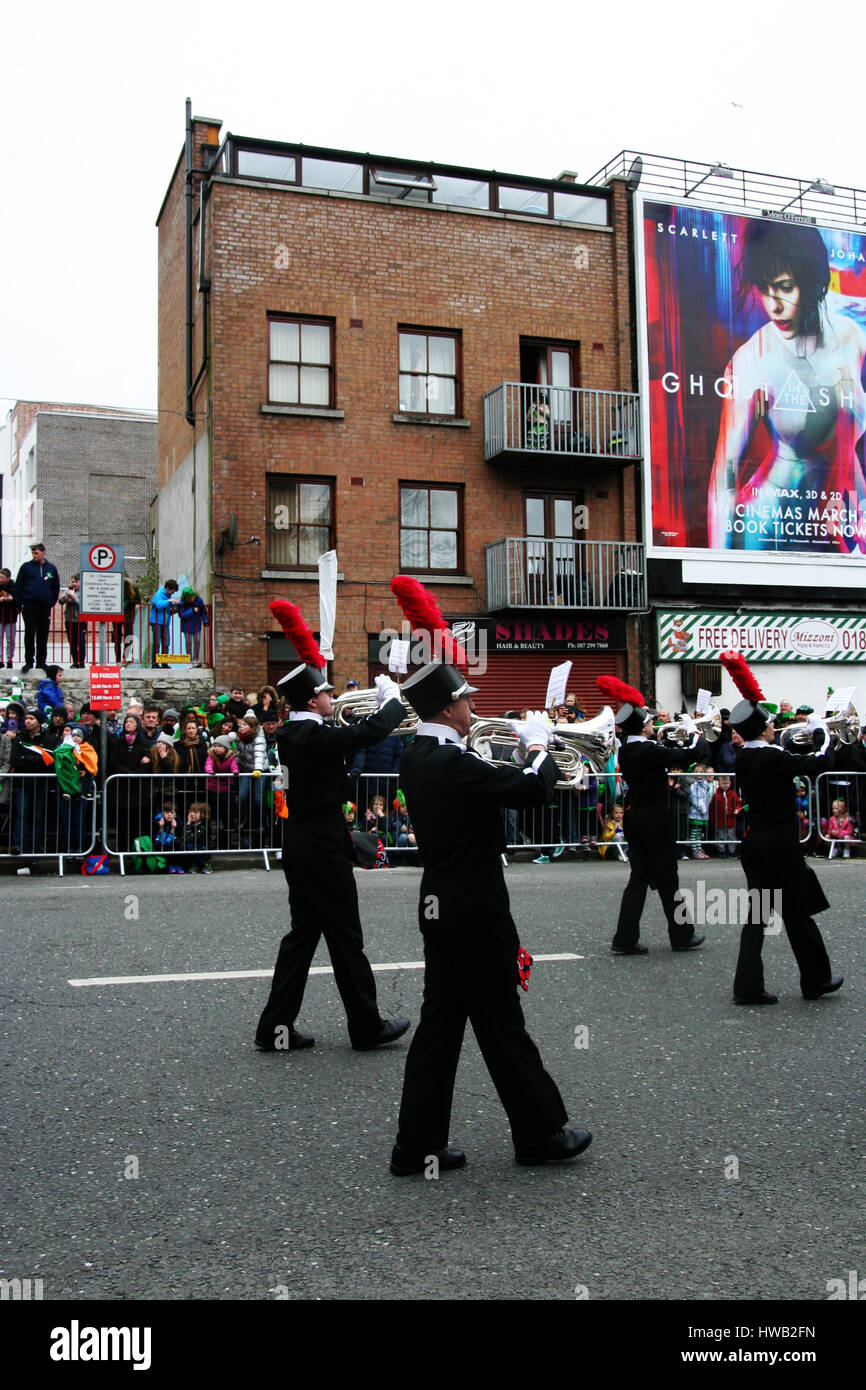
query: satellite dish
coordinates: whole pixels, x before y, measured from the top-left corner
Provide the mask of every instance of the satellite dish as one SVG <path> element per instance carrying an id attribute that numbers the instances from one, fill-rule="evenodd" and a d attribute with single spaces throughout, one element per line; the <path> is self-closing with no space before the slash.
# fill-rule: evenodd
<path id="1" fill-rule="evenodd" d="M 642 176 L 643 164 L 641 156 L 637 155 L 632 162 L 626 180 L 626 186 L 631 193 L 635 192 L 639 186 Z"/>
<path id="2" fill-rule="evenodd" d="M 238 522 L 235 514 L 232 510 L 229 521 L 223 528 L 218 539 L 216 548 L 218 554 L 222 554 L 226 545 L 233 549 L 236 547 L 238 538 Z"/>

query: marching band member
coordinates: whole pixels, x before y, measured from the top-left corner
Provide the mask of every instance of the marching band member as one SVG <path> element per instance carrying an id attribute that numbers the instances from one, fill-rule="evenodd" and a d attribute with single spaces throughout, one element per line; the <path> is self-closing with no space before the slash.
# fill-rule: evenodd
<path id="1" fill-rule="evenodd" d="M 434 662 L 420 669 L 402 687 L 422 721 L 401 765 L 402 787 L 423 860 L 418 919 L 425 946 L 424 997 L 420 1020 L 407 1057 L 397 1139 L 391 1158 L 392 1175 L 421 1173 L 434 1155 L 440 1170 L 462 1167 L 466 1154 L 448 1145 L 453 1088 L 466 1024 L 469 1020 L 510 1122 L 517 1163 L 531 1165 L 575 1158 L 592 1141 L 589 1131 L 566 1129 L 567 1114 L 559 1093 L 526 1029 L 517 992 L 527 962 L 510 911 L 501 858 L 505 843 L 500 807 L 538 807 L 550 798 L 559 773 L 548 752 L 549 725 L 542 711 L 513 726 L 527 764 L 522 768 L 486 761 L 461 745 L 470 728 L 475 690 L 453 666 Z M 472 832 L 473 856 L 466 855 L 467 827 Z M 461 807 L 461 816 L 452 814 L 455 803 Z"/>
<path id="2" fill-rule="evenodd" d="M 652 738 L 652 715 L 644 706 L 643 694 L 614 677 L 602 676 L 595 682 L 605 698 L 616 704 L 623 701 L 615 717 L 623 739 L 619 755 L 620 769 L 628 788 L 624 816 L 625 838 L 628 844 L 631 872 L 622 899 L 611 951 L 617 955 L 645 955 L 648 948 L 639 944 L 640 921 L 648 888 L 656 887 L 666 916 L 671 947 L 676 951 L 695 949 L 705 941 L 704 935 L 696 933 L 678 896 L 677 848 L 669 810 L 667 769 L 682 762 L 683 750 L 667 748 Z M 698 744 L 697 730 L 692 733 L 692 745 Z"/>
<path id="3" fill-rule="evenodd" d="M 289 773 L 282 864 L 288 884 L 292 926 L 281 942 L 270 993 L 256 1031 L 255 1046 L 264 1051 L 313 1047 L 315 1039 L 294 1029 L 310 967 L 320 937 L 324 935 L 334 969 L 335 979 L 347 1014 L 349 1037 L 355 1050 L 369 1050 L 395 1041 L 411 1027 L 408 1019 L 383 1020 L 379 1014 L 373 973 L 365 953 L 348 836 L 342 806 L 349 799 L 344 759 L 347 754 L 380 741 L 402 722 L 405 712 L 396 683 L 384 676 L 377 677 L 379 711 L 349 727 L 339 729 L 329 722 L 333 706 L 322 654 L 296 606 L 280 600 L 269 605 L 303 662 L 279 681 L 292 712 L 276 736 L 279 756 Z"/>
<path id="4" fill-rule="evenodd" d="M 799 839 L 799 823 L 796 815 L 794 777 L 815 775 L 833 766 L 833 754 L 827 751 L 795 755 L 774 744 L 774 720 L 762 703 L 763 694 L 747 664 L 737 652 L 723 652 L 721 659 L 744 698 L 732 709 L 729 723 L 741 742 L 736 755 L 736 774 L 741 797 L 748 810 L 748 826 L 743 840 L 741 858 L 750 894 L 748 922 L 743 926 L 733 989 L 735 1004 L 764 1005 L 777 1003 L 777 996 L 765 990 L 761 955 L 765 923 L 762 918 L 766 902 L 779 903 L 774 894 L 781 894 L 780 912 L 791 948 L 798 963 L 803 998 L 811 1000 L 840 989 L 844 977 L 833 975 L 822 936 L 811 914 L 830 907 L 815 873 L 806 863 Z M 830 735 L 821 721 L 810 721 L 812 729 L 818 732 L 826 751 Z"/>

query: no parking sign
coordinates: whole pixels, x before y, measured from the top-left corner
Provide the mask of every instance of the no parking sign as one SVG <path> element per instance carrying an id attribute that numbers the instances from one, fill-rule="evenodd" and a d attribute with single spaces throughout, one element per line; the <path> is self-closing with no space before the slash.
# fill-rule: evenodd
<path id="1" fill-rule="evenodd" d="M 101 621 L 121 621 L 124 615 L 123 608 L 124 554 L 122 547 L 101 542 L 97 543 L 80 543 L 80 620 Z"/>

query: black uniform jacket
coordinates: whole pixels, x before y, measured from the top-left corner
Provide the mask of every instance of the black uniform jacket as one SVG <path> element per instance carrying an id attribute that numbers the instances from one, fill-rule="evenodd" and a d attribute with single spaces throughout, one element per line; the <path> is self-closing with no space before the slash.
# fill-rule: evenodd
<path id="1" fill-rule="evenodd" d="M 668 771 L 671 766 L 682 766 L 685 756 L 692 757 L 691 750 L 671 749 L 651 739 L 639 739 L 620 746 L 619 766 L 628 788 L 625 800 L 625 833 L 628 840 L 634 839 L 648 846 L 673 845 L 675 841 L 671 822 Z"/>
<path id="2" fill-rule="evenodd" d="M 747 808 L 748 829 L 744 843 L 760 843 L 765 850 L 794 851 L 799 854 L 799 823 L 796 815 L 794 780 L 796 776 L 813 778 L 834 766 L 833 753 L 796 755 L 772 745 L 763 745 L 759 748 L 738 748 L 735 763 L 735 774 L 743 803 Z"/>
<path id="3" fill-rule="evenodd" d="M 286 827 L 286 834 L 336 833 L 342 841 L 347 835 L 342 806 L 350 797 L 344 759 L 356 750 L 377 743 L 399 725 L 405 716 L 405 709 L 401 701 L 395 698 L 387 702 L 378 712 L 351 726 L 340 727 L 310 719 L 291 720 L 277 731 L 277 747 L 280 759 L 288 771 L 286 798 L 289 815 Z"/>
<path id="4" fill-rule="evenodd" d="M 423 931 L 437 919 L 479 930 L 490 915 L 509 914 L 509 902 L 500 858 L 506 844 L 501 807 L 539 807 L 553 800 L 559 769 L 548 754 L 534 771 L 486 761 L 455 743 L 421 735 L 404 753 L 399 777 L 424 864 L 419 920 Z M 435 896 L 437 918 L 425 917 L 425 899 Z"/>

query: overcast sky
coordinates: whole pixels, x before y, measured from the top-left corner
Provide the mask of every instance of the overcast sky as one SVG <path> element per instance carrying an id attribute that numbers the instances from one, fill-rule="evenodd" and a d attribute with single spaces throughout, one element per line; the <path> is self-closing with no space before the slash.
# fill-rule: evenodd
<path id="1" fill-rule="evenodd" d="M 223 131 L 550 177 L 571 168 L 584 180 L 624 148 L 866 188 L 862 85 L 856 51 L 846 59 L 842 38 L 855 10 L 761 0 L 646 5 L 645 0 L 594 5 L 591 18 L 572 0 L 529 6 L 441 0 L 437 3 L 299 4 L 154 1 L 142 5 L 45 3 L 7 9 L 3 24 L 5 59 L 0 93 L 6 184 L 0 235 L 3 268 L 0 397 L 2 415 L 17 398 L 156 407 L 156 215 L 184 140 L 184 101 L 190 96 L 194 114 L 222 118 Z"/>

